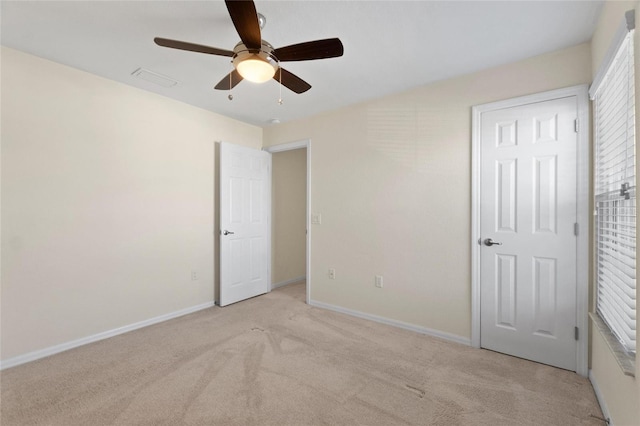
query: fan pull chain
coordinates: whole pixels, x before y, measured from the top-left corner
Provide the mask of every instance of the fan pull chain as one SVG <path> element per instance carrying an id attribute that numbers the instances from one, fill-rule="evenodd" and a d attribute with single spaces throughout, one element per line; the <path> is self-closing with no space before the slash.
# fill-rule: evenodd
<path id="1" fill-rule="evenodd" d="M 229 83 L 230 83 L 228 99 L 231 101 L 233 100 L 232 87 L 232 78 L 233 70 L 229 74 Z M 232 69 L 233 67 L 233 62 L 230 62 L 232 66 Z"/>
<path id="2" fill-rule="evenodd" d="M 283 70 L 279 69 L 279 89 L 280 95 L 278 100 L 278 104 L 281 105 L 283 104 L 282 95 L 282 71 Z"/>

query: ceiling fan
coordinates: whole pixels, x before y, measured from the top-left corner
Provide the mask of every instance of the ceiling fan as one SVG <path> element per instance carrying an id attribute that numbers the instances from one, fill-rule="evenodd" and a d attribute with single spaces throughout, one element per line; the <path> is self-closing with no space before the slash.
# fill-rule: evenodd
<path id="1" fill-rule="evenodd" d="M 244 79 L 258 83 L 266 82 L 272 78 L 299 95 L 312 87 L 300 78 L 280 67 L 280 62 L 291 61 L 301 61 L 339 57 L 343 55 L 343 45 L 338 38 L 310 41 L 275 49 L 271 44 L 261 38 L 261 29 L 260 20 L 253 0 L 225 0 L 228 11 L 241 40 L 234 48 L 233 51 L 181 41 L 157 37 L 154 40 L 159 46 L 221 56 L 231 57 L 234 70 L 222 79 L 214 88 L 220 90 L 230 90 Z"/>

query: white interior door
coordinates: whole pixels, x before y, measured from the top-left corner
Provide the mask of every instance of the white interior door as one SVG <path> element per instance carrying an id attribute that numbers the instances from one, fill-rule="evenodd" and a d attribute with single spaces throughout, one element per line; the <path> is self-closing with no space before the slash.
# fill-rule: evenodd
<path id="1" fill-rule="evenodd" d="M 576 371 L 576 255 L 577 189 L 576 185 L 577 137 L 575 122 L 577 115 L 577 97 L 559 99 L 485 112 L 481 115 L 480 228 L 481 239 L 480 262 L 480 343 L 482 347 L 570 370 Z"/>
<path id="2" fill-rule="evenodd" d="M 270 185 L 271 153 L 226 143 L 221 143 L 220 148 L 220 295 L 219 305 L 223 306 L 268 292 L 270 287 L 270 230 L 271 190 Z"/>

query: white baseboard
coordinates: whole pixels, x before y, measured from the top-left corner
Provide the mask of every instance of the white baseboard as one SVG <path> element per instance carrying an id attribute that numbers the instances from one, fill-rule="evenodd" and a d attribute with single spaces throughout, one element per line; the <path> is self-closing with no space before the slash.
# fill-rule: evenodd
<path id="1" fill-rule="evenodd" d="M 60 344 L 43 349 L 27 353 L 26 354 L 0 361 L 0 370 L 2 370 L 40 359 L 49 356 L 84 345 L 102 340 L 128 332 L 172 319 L 215 306 L 213 301 L 205 303 L 138 322 L 68 342 Z"/>
<path id="2" fill-rule="evenodd" d="M 590 368 L 588 377 L 591 383 L 595 393 L 597 400 L 599 404 L 604 417 L 607 421 L 609 426 L 613 426 L 609 412 L 608 407 L 607 407 L 597 382 L 594 377 Z"/>
<path id="3" fill-rule="evenodd" d="M 289 280 L 284 281 L 274 284 L 270 285 L 272 290 L 277 288 L 291 284 L 297 283 L 301 281 L 306 280 L 306 276 L 302 275 L 304 276 L 297 277 Z"/>
<path id="4" fill-rule="evenodd" d="M 435 337 L 469 346 L 471 346 L 471 342 L 470 338 L 460 336 L 407 323 L 400 321 L 387 318 L 357 311 L 337 306 L 321 302 L 310 300 L 309 304 L 312 306 L 337 312 L 356 317 L 396 327 Z"/>

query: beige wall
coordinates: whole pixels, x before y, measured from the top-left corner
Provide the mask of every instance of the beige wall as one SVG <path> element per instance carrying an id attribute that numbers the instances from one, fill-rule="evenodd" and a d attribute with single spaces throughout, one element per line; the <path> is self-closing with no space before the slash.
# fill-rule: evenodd
<path id="1" fill-rule="evenodd" d="M 595 385 L 598 389 L 614 425 L 640 425 L 640 369 L 640 363 L 636 361 L 636 378 L 625 376 L 622 372 L 600 332 L 592 326 L 591 363 L 591 375 Z M 604 6 L 595 32 L 592 41 L 593 74 L 595 76 L 615 33 L 622 21 L 626 10 L 636 9 L 636 23 L 640 22 L 640 2 L 632 1 L 607 1 Z M 640 32 L 636 29 L 634 41 L 635 47 L 636 129 L 640 129 Z M 636 324 L 636 330 L 638 334 L 636 341 L 640 341 L 640 324 Z M 636 139 L 639 134 L 636 130 Z M 640 173 L 636 172 L 637 179 Z"/>
<path id="2" fill-rule="evenodd" d="M 471 107 L 478 104 L 591 82 L 591 60 L 589 43 L 473 74 L 429 85 L 404 93 L 306 119 L 264 129 L 264 146 L 311 138 L 313 146 L 311 153 L 311 212 L 322 213 L 322 225 L 312 225 L 311 293 L 314 300 L 399 321 L 469 339 L 471 324 L 470 268 L 471 176 Z M 384 289 L 374 287 L 374 275 L 384 275 Z M 336 280 L 328 280 L 327 268 L 336 268 Z"/>
<path id="3" fill-rule="evenodd" d="M 1 314 L 2 360 L 212 301 L 213 297 L 214 173 L 214 142 L 222 140 L 260 148 L 263 130 L 182 103 L 3 47 L 1 69 L 2 99 L 1 217 L 2 239 Z M 198 281 L 191 281 L 191 269 L 200 273 Z"/>
<path id="4" fill-rule="evenodd" d="M 305 276 L 306 272 L 306 154 L 307 150 L 303 148 L 273 154 L 272 161 L 272 284 L 275 285 Z"/>

